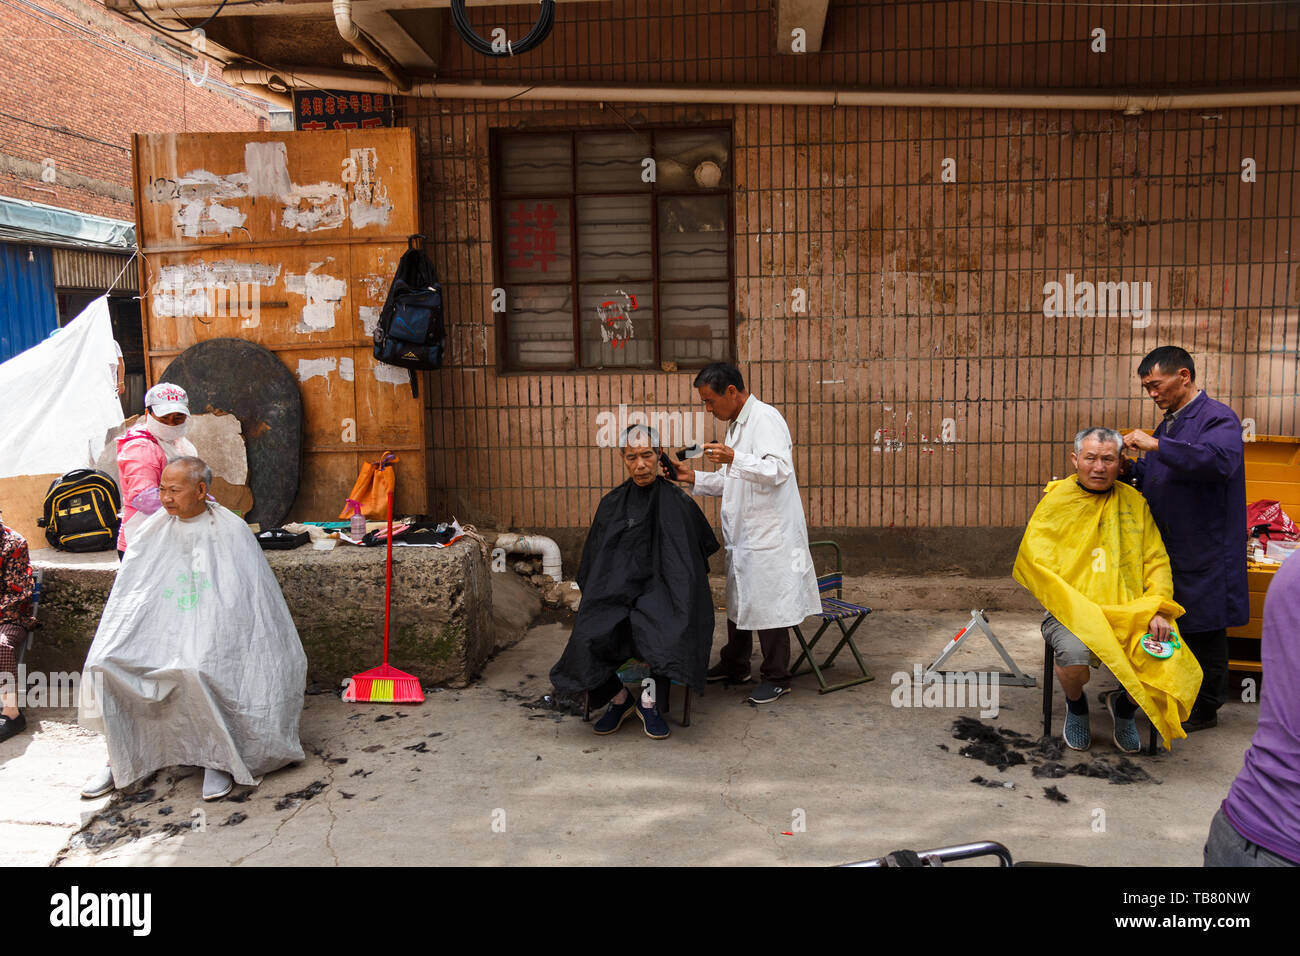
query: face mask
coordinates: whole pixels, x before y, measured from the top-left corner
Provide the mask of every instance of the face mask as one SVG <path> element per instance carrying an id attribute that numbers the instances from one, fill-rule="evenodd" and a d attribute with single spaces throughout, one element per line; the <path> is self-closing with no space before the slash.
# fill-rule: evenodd
<path id="1" fill-rule="evenodd" d="M 174 442 L 184 437 L 189 423 L 188 416 L 185 421 L 178 425 L 166 425 L 149 414 L 147 420 L 146 427 L 158 440 L 166 442 Z"/>

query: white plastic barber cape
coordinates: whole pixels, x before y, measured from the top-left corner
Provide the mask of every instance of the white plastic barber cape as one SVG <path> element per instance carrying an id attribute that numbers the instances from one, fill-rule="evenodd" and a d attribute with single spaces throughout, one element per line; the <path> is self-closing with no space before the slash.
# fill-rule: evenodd
<path id="1" fill-rule="evenodd" d="M 115 783 L 122 788 L 163 767 L 182 765 L 227 770 L 239 784 L 255 785 L 262 775 L 304 757 L 298 733 L 305 688 L 306 657 L 280 588 L 251 530 L 237 515 L 210 501 L 204 513 L 190 519 L 175 518 L 162 509 L 141 522 L 118 573 L 86 662 L 84 680 L 95 697 L 82 693 L 81 723 L 105 733 Z"/>
<path id="2" fill-rule="evenodd" d="M 793 468 L 792 442 L 788 428 L 779 411 L 750 395 L 724 441 L 734 451 L 734 461 L 713 472 L 695 471 L 694 494 L 722 497 L 720 514 L 726 552 L 726 615 L 740 630 L 769 629 L 793 626 L 822 610 L 816 576 L 809 550 L 806 522 Z"/>
<path id="3" fill-rule="evenodd" d="M 0 467 L 0 478 L 28 475 L 62 474 L 75 469 L 92 467 L 104 445 L 106 432 L 122 422 L 122 410 L 110 368 L 116 358 L 107 298 L 101 297 L 90 303 L 82 313 L 51 337 L 0 365 Z"/>

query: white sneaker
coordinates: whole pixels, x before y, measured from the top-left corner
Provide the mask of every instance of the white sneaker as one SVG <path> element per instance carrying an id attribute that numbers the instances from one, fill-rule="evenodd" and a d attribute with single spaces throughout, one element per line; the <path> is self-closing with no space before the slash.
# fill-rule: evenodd
<path id="1" fill-rule="evenodd" d="M 202 796 L 204 801 L 212 801 L 220 799 L 230 794 L 233 788 L 233 779 L 231 775 L 224 771 L 205 767 Z"/>
<path id="2" fill-rule="evenodd" d="M 83 787 L 80 794 L 83 799 L 94 799 L 105 795 L 116 789 L 110 765 L 106 765 L 89 779 Z"/>

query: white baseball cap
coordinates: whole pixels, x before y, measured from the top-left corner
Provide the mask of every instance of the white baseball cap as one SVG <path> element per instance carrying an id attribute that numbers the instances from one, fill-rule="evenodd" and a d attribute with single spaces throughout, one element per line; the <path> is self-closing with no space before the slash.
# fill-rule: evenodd
<path id="1" fill-rule="evenodd" d="M 166 415 L 178 412 L 186 415 L 190 414 L 187 394 L 182 387 L 172 384 L 163 382 L 157 384 L 150 389 L 146 395 L 144 404 L 155 416 L 160 418 Z"/>

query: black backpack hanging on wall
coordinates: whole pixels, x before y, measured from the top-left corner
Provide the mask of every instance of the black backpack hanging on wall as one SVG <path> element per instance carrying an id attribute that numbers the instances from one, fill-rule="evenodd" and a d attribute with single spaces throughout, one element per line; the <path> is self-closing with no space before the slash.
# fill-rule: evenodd
<path id="1" fill-rule="evenodd" d="M 441 286 L 432 263 L 423 250 L 423 236 L 413 235 L 408 238 L 408 249 L 399 262 L 384 306 L 373 334 L 375 358 L 384 363 L 409 369 L 412 394 L 418 397 L 417 370 L 441 368 L 445 342 Z"/>

